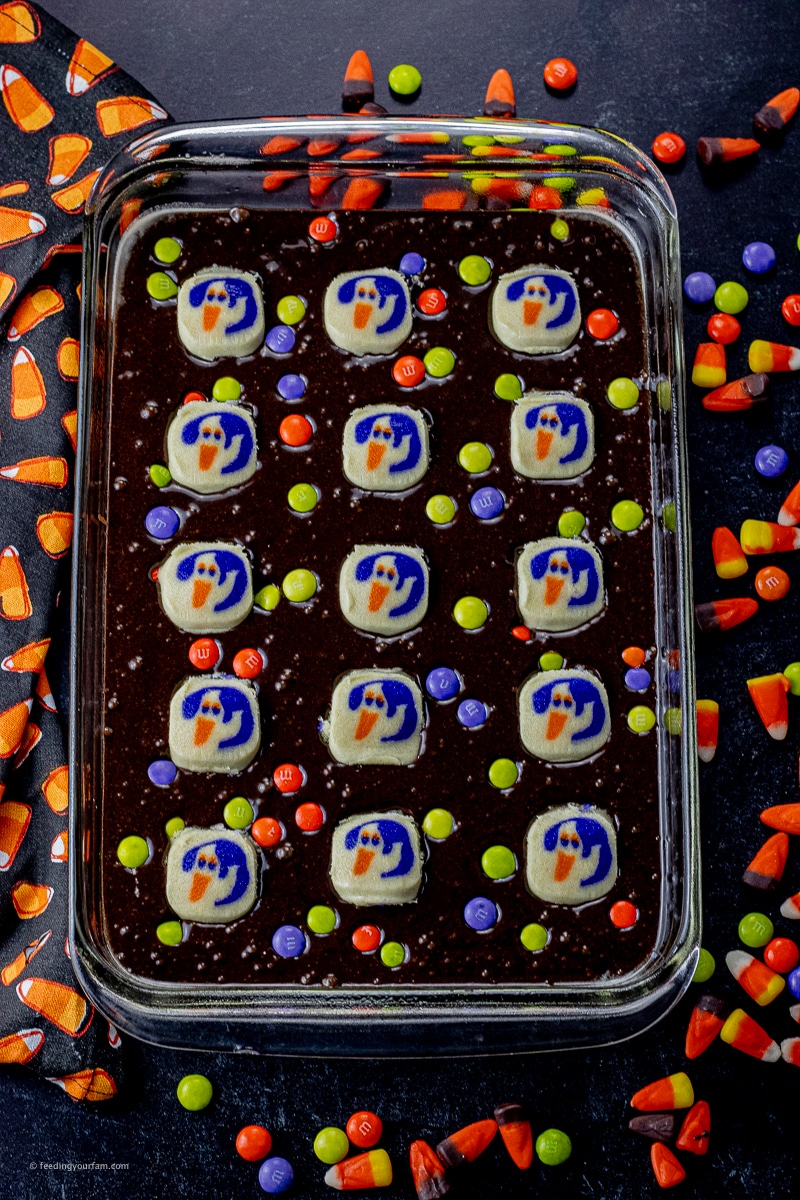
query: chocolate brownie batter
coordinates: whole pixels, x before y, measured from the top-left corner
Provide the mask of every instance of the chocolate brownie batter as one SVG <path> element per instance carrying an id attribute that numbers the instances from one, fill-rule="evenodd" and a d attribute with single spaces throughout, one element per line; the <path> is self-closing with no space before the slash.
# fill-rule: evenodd
<path id="1" fill-rule="evenodd" d="M 552 212 L 339 212 L 337 239 L 321 245 L 308 236 L 309 211 L 237 211 L 230 213 L 168 213 L 133 226 L 122 262 L 112 356 L 102 833 L 102 911 L 108 945 L 124 969 L 147 979 L 195 984 L 253 983 L 319 986 L 596 981 L 624 975 L 648 959 L 656 943 L 660 898 L 657 731 L 636 735 L 625 718 L 636 703 L 657 709 L 654 684 L 642 696 L 625 689 L 622 649 L 635 644 L 655 655 L 656 596 L 653 570 L 650 403 L 639 265 L 627 240 L 609 218 L 569 213 L 567 241 L 551 237 Z M 253 764 L 237 777 L 180 772 L 170 787 L 153 786 L 148 764 L 166 756 L 170 695 L 192 668 L 187 655 L 194 636 L 180 631 L 162 614 L 151 572 L 175 544 L 200 539 L 238 541 L 252 554 L 255 590 L 300 566 L 315 572 L 321 582 L 313 601 L 253 613 L 232 632 L 220 634 L 225 672 L 241 647 L 260 647 L 268 662 L 258 681 L 263 746 Z M 247 916 L 227 926 L 194 925 L 177 948 L 160 944 L 155 927 L 171 918 L 164 881 L 165 823 L 172 816 L 206 827 L 221 823 L 225 801 L 240 794 L 286 827 L 280 845 L 257 852 L 262 866 L 258 902 Z M 172 268 L 178 281 L 211 264 L 254 272 L 262 284 L 267 329 L 279 323 L 275 305 L 285 295 L 299 295 L 308 307 L 291 354 L 278 356 L 265 349 L 244 360 L 193 361 L 178 341 L 174 301 L 153 301 L 145 287 L 158 237 L 178 238 L 184 251 Z M 422 754 L 409 768 L 334 764 L 318 731 L 338 675 L 353 668 L 402 669 L 420 682 L 438 665 L 456 669 L 465 681 L 459 697 L 445 704 L 428 699 Z M 402 810 L 419 823 L 433 806 L 451 811 L 457 827 L 447 841 L 426 842 L 423 882 L 417 903 L 379 908 L 354 908 L 336 897 L 328 877 L 332 830 L 343 817 L 374 810 Z M 149 478 L 150 465 L 163 462 L 168 419 L 191 390 L 209 397 L 216 378 L 233 374 L 255 419 L 261 468 L 247 485 L 217 496 L 196 496 L 173 484 L 159 490 Z M 511 634 L 520 621 L 514 598 L 514 552 L 525 542 L 555 535 L 564 508 L 579 508 L 603 557 L 607 603 L 601 615 L 579 630 L 522 641 Z M 619 876 L 609 895 L 580 908 L 545 904 L 526 890 L 522 843 L 529 824 L 544 808 L 569 802 L 592 803 L 608 812 L 617 825 Z M 601 676 L 610 697 L 611 739 L 594 759 L 555 768 L 527 755 L 519 741 L 516 691 L 548 649 Z M 413 300 L 427 286 L 444 291 L 448 308 L 432 319 L 414 311 L 413 332 L 394 357 L 358 359 L 334 347 L 321 320 L 324 289 L 342 271 L 396 266 L 409 250 L 424 256 L 425 268 L 409 282 Z M 578 481 L 538 482 L 514 474 L 509 455 L 510 403 L 494 397 L 494 380 L 506 372 L 520 375 L 526 390 L 564 390 L 591 403 L 595 418 L 596 458 Z M 354 545 L 380 542 L 422 547 L 432 570 L 430 607 L 421 627 L 391 641 L 361 633 L 342 617 L 337 596 L 340 565 Z M 487 321 L 488 298 L 499 275 L 538 262 L 569 271 L 578 286 L 583 324 L 568 352 L 537 357 L 512 353 L 492 338 Z M 352 408 L 382 402 L 420 407 L 430 422 L 431 467 L 419 486 L 400 494 L 370 494 L 354 488 L 342 475 L 341 434 Z M 271 935 L 283 923 L 301 926 L 315 903 L 333 906 L 340 924 L 329 936 L 308 935 L 308 951 L 295 959 L 277 957 Z M 453 373 L 406 390 L 392 379 L 397 355 L 422 355 L 436 345 L 453 350 Z M 367 922 L 408 948 L 407 962 L 395 970 L 351 945 L 353 930 Z M 184 519 L 176 538 L 159 544 L 144 530 L 146 512 L 158 504 L 172 505 Z M 277 437 L 280 420 L 291 411 L 305 413 L 316 426 L 310 445 L 292 450 Z M 513 849 L 518 867 L 511 879 L 493 882 L 481 870 L 481 853 L 496 843 Z M 155 853 L 138 871 L 126 870 L 115 857 L 119 840 L 130 833 L 150 838 Z M 469 494 L 488 484 L 502 491 L 507 504 L 498 520 L 481 522 L 469 509 Z M 465 925 L 463 906 L 475 896 L 491 897 L 501 912 L 496 926 L 481 934 Z M 457 598 L 481 596 L 491 611 L 484 628 L 468 633 L 451 616 Z M 641 403 L 629 412 L 610 407 L 605 386 L 622 375 L 644 384 Z M 457 463 L 462 444 L 485 441 L 494 453 L 488 473 L 471 477 Z M 595 341 L 585 330 L 586 314 L 602 306 L 617 312 L 621 330 L 608 342 Z M 457 263 L 467 254 L 485 255 L 494 266 L 489 284 L 470 288 L 459 279 Z M 611 508 L 623 497 L 641 503 L 646 521 L 630 535 L 611 528 Z M 488 767 L 499 756 L 522 763 L 518 784 L 502 793 L 488 783 Z M 303 766 L 307 783 L 292 796 L 274 789 L 271 772 L 285 761 Z M 303 834 L 294 821 L 295 808 L 305 800 L 320 803 L 326 818 L 321 831 Z M 321 497 L 312 513 L 293 513 L 286 494 L 298 481 L 314 484 Z M 459 507 L 451 525 L 435 526 L 425 514 L 428 497 L 449 494 Z M 456 720 L 457 703 L 468 696 L 489 706 L 484 726 L 468 730 Z M 615 929 L 608 908 L 619 898 L 634 902 L 640 917 L 632 929 Z M 307 378 L 306 394 L 296 403 L 282 400 L 275 385 L 289 371 Z M 521 945 L 520 930 L 532 921 L 551 931 L 547 948 L 532 954 Z"/>

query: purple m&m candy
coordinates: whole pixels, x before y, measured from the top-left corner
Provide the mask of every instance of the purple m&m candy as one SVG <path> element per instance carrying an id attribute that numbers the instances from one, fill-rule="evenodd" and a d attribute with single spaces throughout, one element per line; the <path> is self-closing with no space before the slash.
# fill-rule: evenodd
<path id="1" fill-rule="evenodd" d="M 498 911 L 496 905 L 489 899 L 485 897 L 475 897 L 468 902 L 464 909 L 464 920 L 469 927 L 477 931 L 484 931 L 496 924 L 498 917 Z"/>
<path id="2" fill-rule="evenodd" d="M 468 728 L 475 728 L 483 725 L 486 721 L 488 715 L 486 707 L 482 702 L 474 699 L 465 699 L 459 706 L 457 712 L 457 718 L 462 725 Z"/>
<path id="3" fill-rule="evenodd" d="M 302 930 L 292 925 L 283 925 L 276 930 L 272 938 L 272 947 L 276 954 L 284 958 L 292 958 L 301 955 L 306 947 L 306 940 Z"/>
<path id="4" fill-rule="evenodd" d="M 407 252 L 401 259 L 399 265 L 400 272 L 405 275 L 415 275 L 420 273 L 425 267 L 425 260 L 421 255 L 415 252 Z"/>
<path id="5" fill-rule="evenodd" d="M 485 487 L 474 492 L 470 498 L 470 508 L 474 515 L 482 520 L 490 520 L 499 516 L 503 512 L 505 501 L 503 495 L 498 489 L 491 487 Z"/>
<path id="6" fill-rule="evenodd" d="M 458 675 L 452 669 L 445 667 L 440 667 L 432 670 L 426 678 L 426 689 L 431 698 L 442 701 L 452 699 L 460 689 L 460 683 Z"/>
<path id="7" fill-rule="evenodd" d="M 742 256 L 742 262 L 746 269 L 755 274 L 766 273 L 774 267 L 776 260 L 776 254 L 774 250 L 767 242 L 753 242 L 745 246 Z"/>
<path id="8" fill-rule="evenodd" d="M 286 374 L 279 379 L 277 385 L 277 390 L 282 397 L 287 400 L 296 400 L 300 398 L 304 395 L 306 388 L 306 382 L 302 376 L 295 374 Z"/>
<path id="9" fill-rule="evenodd" d="M 180 527 L 180 518 L 175 510 L 166 506 L 158 506 L 150 509 L 145 518 L 145 527 L 148 533 L 153 537 L 160 540 L 167 540 L 173 537 Z"/>
<path id="10" fill-rule="evenodd" d="M 787 468 L 789 459 L 786 451 L 781 447 L 774 445 L 765 445 L 757 451 L 754 461 L 756 469 L 763 476 L 772 478 L 783 474 Z"/>
<path id="11" fill-rule="evenodd" d="M 266 336 L 266 344 L 269 350 L 276 354 L 287 354 L 294 348 L 296 337 L 295 333 L 290 326 L 278 325 L 269 330 Z"/>
<path id="12" fill-rule="evenodd" d="M 294 1176 L 292 1165 L 282 1157 L 275 1156 L 267 1159 L 260 1166 L 258 1176 L 259 1184 L 264 1191 L 270 1194 L 278 1194 L 287 1190 L 292 1184 Z"/>
<path id="13" fill-rule="evenodd" d="M 684 279 L 684 293 L 689 300 L 697 304 L 708 303 L 713 297 L 717 287 L 714 280 L 707 272 L 693 272 Z"/>
<path id="14" fill-rule="evenodd" d="M 681 689 L 681 675 L 679 670 L 672 669 L 667 672 L 667 681 L 669 690 L 675 693 L 679 693 Z"/>
<path id="15" fill-rule="evenodd" d="M 795 998 L 800 999 L 800 967 L 793 970 L 789 975 L 787 979 L 788 989 Z"/>
<path id="16" fill-rule="evenodd" d="M 640 668 L 635 668 L 627 671 L 625 675 L 625 684 L 628 689 L 635 691 L 644 691 L 651 685 L 651 675 L 646 669 Z"/>
<path id="17" fill-rule="evenodd" d="M 173 783 L 177 775 L 177 769 L 174 763 L 169 759 L 160 759 L 152 762 L 148 768 L 148 777 L 153 784 L 160 787 L 165 787 Z"/>

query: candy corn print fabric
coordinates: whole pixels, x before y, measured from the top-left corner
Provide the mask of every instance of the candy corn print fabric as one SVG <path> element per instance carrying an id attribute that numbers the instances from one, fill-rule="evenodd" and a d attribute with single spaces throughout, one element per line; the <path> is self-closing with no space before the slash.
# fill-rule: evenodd
<path id="1" fill-rule="evenodd" d="M 76 1100 L 99 1101 L 114 1097 L 123 1080 L 119 1035 L 80 992 L 71 969 L 67 934 L 68 782 L 66 717 L 56 697 L 65 693 L 69 559 L 73 528 L 72 470 L 77 428 L 77 402 L 80 258 L 83 208 L 95 177 L 126 136 L 167 119 L 165 110 L 101 51 L 25 0 L 0 3 L 0 472 L 0 1032 L 0 1063 L 29 1066 Z"/>

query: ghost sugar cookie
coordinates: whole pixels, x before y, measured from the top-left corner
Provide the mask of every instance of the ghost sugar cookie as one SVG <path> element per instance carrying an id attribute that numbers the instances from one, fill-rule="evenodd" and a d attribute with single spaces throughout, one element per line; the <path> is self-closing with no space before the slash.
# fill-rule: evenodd
<path id="1" fill-rule="evenodd" d="M 552 762 L 568 762 L 579 761 L 593 755 L 605 745 L 610 733 L 609 701 L 605 688 L 598 677 L 584 670 L 577 669 L 536 672 L 527 678 L 518 692 L 518 706 L 520 738 L 526 750 L 537 758 Z"/>
<path id="2" fill-rule="evenodd" d="M 400 812 L 371 812 L 348 818 L 337 826 L 332 836 L 330 875 L 333 888 L 342 901 L 356 905 L 408 904 L 416 899 L 422 879 L 420 837 L 415 821 Z"/>
<path id="3" fill-rule="evenodd" d="M 566 349 L 572 342 L 580 329 L 581 315 L 577 288 L 571 275 L 565 271 L 542 265 L 531 265 L 501 276 L 492 294 L 490 305 L 490 325 L 497 340 L 511 350 L 533 355 L 558 353 Z"/>
<path id="4" fill-rule="evenodd" d="M 391 354 L 406 340 L 412 329 L 411 297 L 405 280 L 397 271 L 381 268 L 368 272 L 349 272 L 337 276 L 327 288 L 324 301 L 324 322 L 329 338 L 340 348 L 358 356 Z"/>
<path id="5" fill-rule="evenodd" d="M 400 670 L 357 670 L 348 672 L 337 681 L 333 692 L 329 718 L 322 729 L 333 758 L 342 764 L 405 765 L 416 760 L 420 751 L 423 712 L 421 691 L 413 678 Z"/>
<path id="6" fill-rule="evenodd" d="M 343 472 L 350 482 L 366 490 L 392 492 L 405 490 L 417 484 L 426 473 L 429 463 L 428 428 L 422 413 L 409 407 L 388 405 L 371 405 L 354 410 L 346 423 L 343 435 Z"/>
<path id="7" fill-rule="evenodd" d="M 194 542 L 176 546 L 158 569 L 157 581 L 161 605 L 167 617 L 179 628 L 192 633 L 216 633 L 231 630 L 243 621 L 252 609 L 253 597 L 250 561 L 245 551 L 235 544 L 223 542 Z"/>
<path id="8" fill-rule="evenodd" d="M 242 357 L 254 353 L 264 341 L 265 328 L 262 293 L 255 275 L 229 268 L 212 267 L 201 270 L 184 281 L 179 288 L 177 302 L 178 335 L 183 345 L 192 355 L 208 361 L 221 357 Z"/>
<path id="9" fill-rule="evenodd" d="M 518 610 L 526 626 L 531 629 L 558 632 L 577 628 L 598 614 L 604 606 L 603 572 L 601 556 L 592 544 L 574 539 L 546 538 L 523 545 L 516 562 L 516 590 Z"/>
<path id="10" fill-rule="evenodd" d="M 541 900 L 554 904 L 578 905 L 600 898 L 611 890 L 617 878 L 617 851 L 615 826 L 606 812 L 590 805 L 565 804 L 548 810 L 536 817 L 529 827 L 525 841 L 526 882 L 529 890 Z"/>
<path id="11" fill-rule="evenodd" d="M 590 467 L 594 457 L 594 419 L 589 405 L 567 393 L 542 393 L 537 395 L 529 394 L 516 404 L 512 410 L 510 446 L 512 465 L 519 474 L 532 479 L 570 479 L 582 474 Z"/>
<path id="12" fill-rule="evenodd" d="M 185 678 L 173 695 L 170 703 L 169 736 L 170 757 L 178 768 L 200 772 L 230 773 L 242 770 L 255 758 L 260 746 L 260 724 L 258 703 L 254 687 L 245 681 L 230 676 L 201 676 Z"/>
<path id="13" fill-rule="evenodd" d="M 382 545 L 356 545 L 342 565 L 339 581 L 339 595 L 342 612 L 349 623 L 366 632 L 388 636 L 402 633 L 418 625 L 427 613 L 429 589 L 428 568 L 422 551 L 417 547 Z"/>
<path id="14" fill-rule="evenodd" d="M 245 915 L 254 905 L 257 894 L 257 858 L 254 846 L 246 835 L 238 831 L 187 827 L 171 838 L 166 863 L 166 894 L 169 905 L 181 920 L 209 923 L 227 923 Z"/>
<path id="15" fill-rule="evenodd" d="M 257 453 L 255 427 L 252 417 L 241 407 L 224 403 L 191 401 L 180 408 L 173 417 L 167 432 L 167 465 L 175 482 L 202 494 L 217 493 L 245 483 L 254 475 L 257 465 Z"/>

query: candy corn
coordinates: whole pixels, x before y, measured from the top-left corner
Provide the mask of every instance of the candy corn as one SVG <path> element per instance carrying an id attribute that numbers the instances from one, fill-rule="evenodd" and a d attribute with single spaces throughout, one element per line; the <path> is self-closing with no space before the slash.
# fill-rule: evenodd
<path id="1" fill-rule="evenodd" d="M 307 154 L 311 157 L 321 157 L 334 152 L 342 142 L 339 138 L 317 138 L 309 141 L 307 148 Z"/>
<path id="2" fill-rule="evenodd" d="M 445 1139 L 437 1145 L 436 1152 L 446 1167 L 450 1168 L 460 1166 L 473 1161 L 488 1147 L 497 1132 L 498 1126 L 496 1120 L 488 1119 L 468 1125 Z"/>
<path id="3" fill-rule="evenodd" d="M 120 228 L 120 234 L 123 234 L 139 214 L 142 204 L 142 200 L 138 199 L 123 200 L 119 224 Z"/>
<path id="4" fill-rule="evenodd" d="M 89 1068 L 84 1070 L 60 1077 L 47 1077 L 48 1081 L 59 1086 L 74 1100 L 99 1101 L 110 1099 L 116 1094 L 117 1089 L 114 1081 L 110 1074 L 101 1068 Z"/>
<path id="5" fill-rule="evenodd" d="M 781 1056 L 788 1064 L 800 1066 L 800 1038 L 796 1037 L 784 1039 L 781 1043 Z"/>
<path id="6" fill-rule="evenodd" d="M 38 674 L 43 668 L 46 655 L 52 639 L 48 638 L 26 644 L 11 655 L 5 658 L 0 666 L 3 670 L 16 673 L 33 672 Z"/>
<path id="7" fill-rule="evenodd" d="M 12 902 L 19 919 L 31 919 L 40 915 L 46 910 L 54 894 L 52 886 L 41 884 L 36 884 L 21 880 L 16 883 L 11 890 Z"/>
<path id="8" fill-rule="evenodd" d="M 754 125 L 762 133 L 768 136 L 782 133 L 788 123 L 794 115 L 800 102 L 800 89 L 791 87 L 774 96 L 768 103 L 757 112 L 754 118 Z"/>
<path id="9" fill-rule="evenodd" d="M 712 761 L 717 750 L 719 725 L 719 706 L 717 702 L 712 700 L 697 700 L 696 704 L 697 720 L 697 735 L 698 755 L 701 761 L 708 762 Z"/>
<path id="10" fill-rule="evenodd" d="M 651 1148 L 651 1162 L 657 1182 L 661 1188 L 665 1189 L 675 1186 L 684 1180 L 686 1176 L 686 1172 L 671 1150 L 661 1142 L 654 1142 Z"/>
<path id="11" fill-rule="evenodd" d="M 703 995 L 698 1000 L 691 1014 L 685 1042 L 685 1053 L 687 1058 L 692 1059 L 699 1057 L 713 1042 L 721 1030 L 730 1011 L 730 1006 L 712 995 Z"/>
<path id="12" fill-rule="evenodd" d="M 72 213 L 82 212 L 84 208 L 93 184 L 100 173 L 100 168 L 87 174 L 79 180 L 53 192 L 50 197 L 54 204 L 65 212 Z"/>
<path id="13" fill-rule="evenodd" d="M 73 535 L 74 517 L 72 513 L 66 512 L 51 512 L 40 516 L 37 520 L 36 527 L 37 536 L 42 547 L 49 556 L 55 559 L 59 558 L 68 552 Z"/>
<path id="14" fill-rule="evenodd" d="M 759 403 L 767 401 L 767 392 L 768 376 L 763 373 L 756 373 L 716 388 L 702 397 L 703 407 L 709 411 L 722 412 L 733 412 L 744 411 Z"/>
<path id="15" fill-rule="evenodd" d="M 4 272 L 0 272 L 0 309 L 4 308 L 14 298 L 17 288 L 17 281 L 13 276 Z"/>
<path id="16" fill-rule="evenodd" d="M 741 527 L 739 537 L 744 553 L 748 555 L 787 552 L 800 548 L 800 530 L 775 523 L 749 519 L 744 521 Z"/>
<path id="17" fill-rule="evenodd" d="M 790 346 L 763 340 L 754 340 L 750 345 L 748 352 L 748 364 L 752 372 L 786 372 L 800 369 L 800 349 Z"/>
<path id="18" fill-rule="evenodd" d="M 13 765 L 14 769 L 18 769 L 41 739 L 42 735 L 41 728 L 32 721 L 28 721 L 23 732 L 22 739 L 15 754 Z"/>
<path id="19" fill-rule="evenodd" d="M 80 39 L 76 45 L 69 64 L 66 79 L 66 89 L 71 96 L 80 96 L 103 77 L 117 69 L 113 61 L 85 39 Z"/>
<path id="20" fill-rule="evenodd" d="M 11 387 L 10 404 L 12 417 L 17 420 L 25 420 L 39 415 L 46 406 L 46 390 L 44 380 L 33 355 L 27 348 L 21 347 L 16 351 L 11 368 Z"/>
<path id="21" fill-rule="evenodd" d="M 630 1102 L 631 1106 L 636 1109 L 649 1112 L 689 1108 L 694 1101 L 693 1087 L 689 1078 L 684 1072 L 678 1072 L 647 1085 L 635 1093 Z"/>
<path id="22" fill-rule="evenodd" d="M 61 419 L 61 425 L 69 438 L 74 452 L 77 447 L 77 410 L 73 411 L 65 414 Z"/>
<path id="23" fill-rule="evenodd" d="M 534 185 L 531 190 L 528 205 L 529 209 L 540 211 L 550 211 L 559 209 L 563 207 L 563 201 L 557 189 L 544 185 Z"/>
<path id="24" fill-rule="evenodd" d="M 24 194 L 29 191 L 29 185 L 27 181 L 23 180 L 9 182 L 0 186 L 0 198 Z"/>
<path id="25" fill-rule="evenodd" d="M 704 632 L 725 631 L 749 619 L 758 610 L 758 603 L 755 599 L 747 598 L 728 598 L 721 600 L 708 602 L 695 605 L 695 619 L 700 630 Z"/>
<path id="26" fill-rule="evenodd" d="M 726 383 L 726 358 L 724 345 L 713 341 L 708 343 L 701 343 L 696 352 L 692 374 L 692 382 L 696 385 L 702 387 L 717 388 Z"/>
<path id="27" fill-rule="evenodd" d="M 393 1175 L 391 1160 L 384 1149 L 369 1151 L 338 1163 L 329 1169 L 324 1178 L 327 1185 L 337 1190 L 352 1190 L 385 1187 L 391 1184 Z"/>
<path id="28" fill-rule="evenodd" d="M 786 980 L 752 955 L 744 951 L 737 950 L 729 952 L 726 956 L 726 964 L 730 972 L 754 1001 L 761 1007 L 768 1005 L 784 990 Z"/>
<path id="29" fill-rule="evenodd" d="M 9 986 L 24 971 L 27 966 L 49 940 L 52 935 L 52 930 L 48 930 L 30 943 L 0 972 L 0 980 L 5 986 Z"/>
<path id="30" fill-rule="evenodd" d="M 800 803 L 790 803 L 767 808 L 761 812 L 760 818 L 763 823 L 770 827 L 788 834 L 800 835 Z"/>
<path id="31" fill-rule="evenodd" d="M 68 861 L 68 832 L 64 830 L 54 838 L 51 844 L 50 856 L 51 862 L 62 863 Z"/>
<path id="32" fill-rule="evenodd" d="M 759 850 L 749 865 L 743 876 L 743 883 L 762 890 L 770 890 L 781 880 L 788 856 L 789 840 L 787 833 L 779 832 L 770 837 Z"/>
<path id="33" fill-rule="evenodd" d="M 5 871 L 11 866 L 24 839 L 31 819 L 31 810 L 28 805 L 15 801 L 9 800 L 0 803 L 0 871 Z"/>
<path id="34" fill-rule="evenodd" d="M 670 1141 L 675 1135 L 676 1119 L 673 1113 L 655 1113 L 653 1114 L 646 1114 L 632 1118 L 629 1122 L 628 1127 L 631 1131 L 638 1133 L 654 1141 Z"/>
<path id="35" fill-rule="evenodd" d="M 36 696 L 42 706 L 49 711 L 56 712 L 55 702 L 46 673 L 43 669 L 39 674 L 36 687 Z"/>
<path id="36" fill-rule="evenodd" d="M 0 611 L 7 620 L 19 620 L 28 618 L 33 613 L 27 581 L 18 552 L 14 546 L 7 546 L 0 554 Z"/>
<path id="37" fill-rule="evenodd" d="M 698 1155 L 704 1155 L 708 1148 L 710 1132 L 710 1110 L 706 1101 L 697 1101 L 688 1112 L 680 1130 L 676 1143 L 676 1147 L 681 1150 Z"/>
<path id="38" fill-rule="evenodd" d="M 281 135 L 276 135 L 267 141 L 260 149 L 260 153 L 265 156 L 277 155 L 289 152 L 301 146 L 305 139 Z"/>
<path id="39" fill-rule="evenodd" d="M 798 483 L 791 490 L 783 503 L 778 515 L 778 524 L 785 526 L 793 526 L 800 523 L 800 483 Z"/>
<path id="40" fill-rule="evenodd" d="M 373 72 L 370 60 L 365 51 L 361 50 L 356 50 L 351 57 L 346 68 L 342 92 L 342 110 L 346 112 L 357 112 L 366 104 L 374 101 L 374 87 Z"/>
<path id="41" fill-rule="evenodd" d="M 64 765 L 53 770 L 47 777 L 42 785 L 42 791 L 49 806 L 54 813 L 60 814 L 66 811 L 68 806 L 68 767 Z"/>
<path id="42" fill-rule="evenodd" d="M 10 207 L 0 206 L 0 248 L 18 243 L 41 234 L 47 227 L 45 219 L 39 214 Z"/>
<path id="43" fill-rule="evenodd" d="M 21 131 L 32 134 L 50 123 L 54 116 L 54 109 L 22 73 L 13 66 L 6 64 L 0 67 L 0 89 L 8 114 Z"/>
<path id="44" fill-rule="evenodd" d="M 39 37 L 41 30 L 40 20 L 35 10 L 22 0 L 17 2 L 7 3 L 0 6 L 0 43 L 9 44 L 24 44 L 34 41 Z"/>
<path id="45" fill-rule="evenodd" d="M 751 1056 L 766 1062 L 776 1062 L 780 1057 L 780 1047 L 766 1032 L 763 1028 L 741 1009 L 737 1007 L 728 1017 L 720 1033 L 721 1039 L 733 1047 Z"/>
<path id="46" fill-rule="evenodd" d="M 424 1140 L 417 1140 L 411 1144 L 409 1151 L 410 1166 L 418 1200 L 436 1200 L 447 1193 L 451 1187 L 446 1178 L 444 1167 L 432 1148 Z"/>
<path id="47" fill-rule="evenodd" d="M 384 189 L 384 182 L 373 179 L 360 177 L 353 179 L 348 185 L 341 202 L 342 209 L 349 210 L 371 209 L 376 204 Z"/>
<path id="48" fill-rule="evenodd" d="M 9 758 L 15 754 L 23 738 L 33 701 L 27 700 L 18 702 L 0 713 L 0 759 Z"/>
<path id="49" fill-rule="evenodd" d="M 301 173 L 297 171 L 284 170 L 268 172 L 264 177 L 262 182 L 263 190 L 268 191 L 276 191 L 291 179 L 298 177 Z"/>
<path id="50" fill-rule="evenodd" d="M 27 295 L 20 303 L 11 317 L 7 334 L 8 341 L 15 341 L 27 333 L 47 317 L 64 309 L 64 301 L 60 294 L 51 286 L 42 286 Z"/>
<path id="51" fill-rule="evenodd" d="M 92 140 L 81 134 L 71 133 L 54 136 L 50 139 L 49 150 L 49 166 L 46 182 L 50 185 L 55 186 L 66 183 L 75 173 L 92 149 Z"/>
<path id="52" fill-rule="evenodd" d="M 497 1107 L 494 1112 L 494 1117 L 497 1123 L 502 1140 L 510 1156 L 517 1167 L 523 1171 L 531 1166 L 533 1155 L 533 1140 L 530 1122 L 522 1106 L 516 1103 L 507 1103 Z"/>
<path id="53" fill-rule="evenodd" d="M 467 199 L 467 193 L 458 189 L 445 190 L 428 192 L 423 196 L 422 207 L 427 210 L 459 210 L 463 208 Z"/>
<path id="54" fill-rule="evenodd" d="M 512 80 L 508 71 L 504 69 L 499 69 L 494 72 L 488 85 L 483 108 L 483 115 L 488 117 L 507 118 L 516 116 L 515 94 Z"/>
<path id="55" fill-rule="evenodd" d="M 800 919 L 800 892 L 798 892 L 788 898 L 781 906 L 780 911 L 783 916 L 789 919 Z"/>
<path id="56" fill-rule="evenodd" d="M 479 175 L 471 179 L 470 186 L 473 193 L 483 196 L 489 196 L 516 204 L 522 204 L 527 203 L 531 195 L 533 187 L 529 181 L 503 178 L 494 178 L 488 175 Z"/>
<path id="57" fill-rule="evenodd" d="M 776 740 L 784 740 L 788 731 L 788 706 L 787 695 L 790 681 L 781 672 L 747 680 L 748 690 L 760 718 L 770 736 Z"/>
<path id="58" fill-rule="evenodd" d="M 168 116 L 167 112 L 152 101 L 141 97 L 131 96 L 123 96 L 98 101 L 96 108 L 96 116 L 100 130 L 105 137 L 111 137 L 157 120 L 166 120 Z"/>
<path id="59" fill-rule="evenodd" d="M 43 1031 L 39 1029 L 28 1029 L 19 1031 L 9 1036 L 0 1038 L 0 1063 L 25 1065 L 38 1053 L 45 1040 Z"/>
<path id="60" fill-rule="evenodd" d="M 716 572 L 719 578 L 730 579 L 736 578 L 747 573 L 748 569 L 748 563 L 738 540 L 728 527 L 717 527 L 712 536 L 712 552 Z"/>
<path id="61" fill-rule="evenodd" d="M 708 166 L 719 166 L 756 153 L 760 148 L 760 144 L 753 139 L 739 138 L 727 138 L 701 137 L 697 144 L 697 155 L 703 165 Z"/>
<path id="62" fill-rule="evenodd" d="M 60 457 L 43 456 L 23 460 L 5 467 L 0 467 L 0 477 L 18 482 L 61 488 L 66 484 L 68 477 L 68 466 L 66 460 Z"/>
<path id="63" fill-rule="evenodd" d="M 35 977 L 30 977 L 17 984 L 16 991 L 19 999 L 71 1037 L 81 1037 L 88 1029 L 94 1014 L 94 1009 L 85 998 L 72 988 L 52 980 Z"/>

